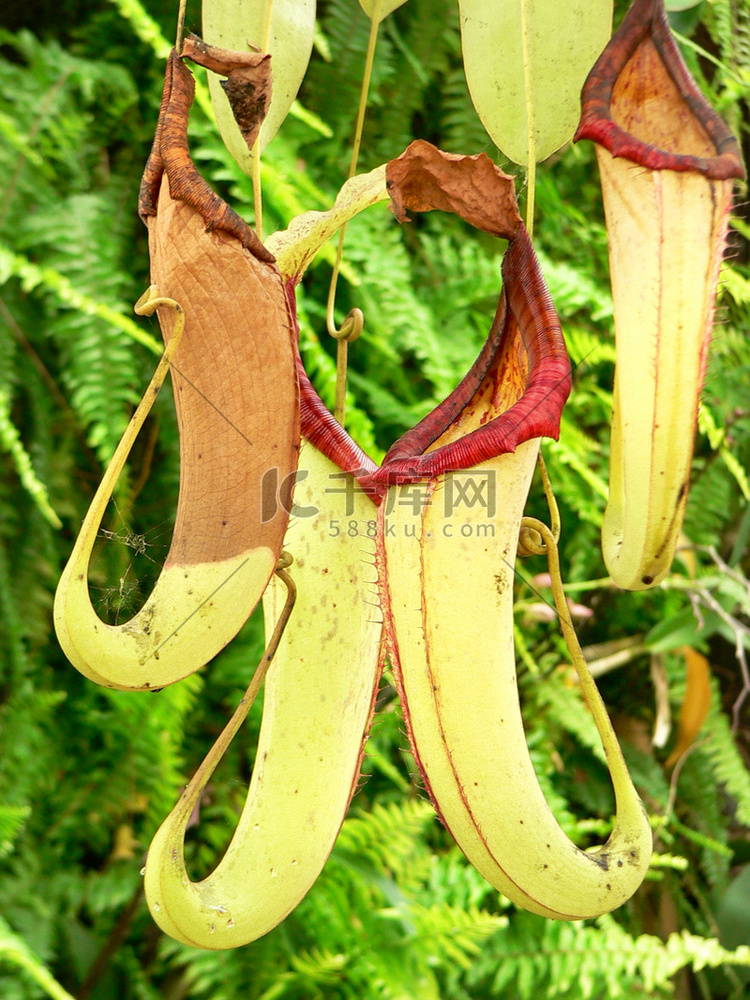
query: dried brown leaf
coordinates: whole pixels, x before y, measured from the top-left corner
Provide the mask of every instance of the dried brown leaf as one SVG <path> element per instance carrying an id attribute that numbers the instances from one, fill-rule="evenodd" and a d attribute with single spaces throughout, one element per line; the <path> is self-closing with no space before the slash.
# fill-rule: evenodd
<path id="1" fill-rule="evenodd" d="M 402 155 L 388 164 L 386 174 L 388 191 L 392 201 L 392 211 L 400 222 L 408 220 L 407 211 L 423 212 L 438 210 L 457 214 L 474 227 L 496 236 L 510 240 L 516 236 L 521 222 L 514 191 L 514 178 L 504 173 L 483 153 L 472 156 L 445 153 L 424 140 L 415 140 Z"/>

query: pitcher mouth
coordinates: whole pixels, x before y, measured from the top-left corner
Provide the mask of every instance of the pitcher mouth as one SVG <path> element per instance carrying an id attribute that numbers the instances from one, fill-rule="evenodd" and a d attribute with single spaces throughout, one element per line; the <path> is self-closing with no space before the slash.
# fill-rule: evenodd
<path id="1" fill-rule="evenodd" d="M 573 141 L 589 139 L 598 143 L 616 157 L 623 157 L 649 169 L 698 172 L 712 181 L 745 177 L 737 141 L 727 125 L 708 103 L 696 86 L 674 42 L 662 0 L 635 0 L 621 25 L 590 72 L 582 91 L 582 116 Z M 628 75 L 628 65 L 651 55 L 658 57 L 650 60 L 659 75 L 650 81 L 660 105 L 658 119 L 675 114 L 680 125 L 671 143 L 661 143 L 664 137 L 648 123 L 637 123 L 629 113 L 621 91 L 621 83 Z"/>
<path id="2" fill-rule="evenodd" d="M 417 140 L 386 167 L 386 179 L 394 213 L 402 222 L 410 211 L 442 210 L 457 214 L 475 227 L 509 241 L 502 265 L 503 285 L 498 308 L 487 339 L 476 361 L 452 393 L 419 423 L 391 445 L 380 468 L 366 458 L 328 412 L 302 372 L 300 376 L 302 432 L 340 467 L 356 475 L 361 486 L 380 500 L 388 486 L 467 469 L 501 453 L 513 452 L 524 441 L 543 436 L 558 438 L 562 409 L 571 389 L 570 364 L 561 329 L 530 240 L 517 209 L 513 178 L 500 171 L 486 155 L 459 156 L 442 152 L 426 141 Z M 429 450 L 467 406 L 508 342 L 518 335 L 525 355 L 524 377 L 502 387 L 492 409 L 498 415 L 457 440 Z"/>

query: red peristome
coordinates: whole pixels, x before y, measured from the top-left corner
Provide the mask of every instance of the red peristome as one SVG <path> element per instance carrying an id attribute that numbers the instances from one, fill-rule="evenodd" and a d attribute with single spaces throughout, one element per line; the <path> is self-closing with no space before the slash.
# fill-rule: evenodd
<path id="1" fill-rule="evenodd" d="M 662 0 L 635 0 L 621 25 L 590 72 L 582 90 L 582 115 L 574 140 L 589 139 L 600 144 L 615 157 L 623 157 L 652 170 L 693 171 L 713 180 L 745 177 L 737 142 L 727 125 L 708 103 L 696 86 L 674 42 Z M 612 113 L 613 95 L 618 79 L 643 42 L 650 42 L 658 54 L 664 70 L 678 91 L 680 99 L 715 149 L 717 155 L 709 157 L 669 151 L 640 140 L 617 122 Z"/>
<path id="2" fill-rule="evenodd" d="M 571 389 L 570 364 L 559 322 L 526 230 L 522 226 L 506 252 L 503 263 L 503 296 L 485 348 L 466 377 L 446 400 L 390 449 L 380 469 L 364 482 L 382 484 L 399 484 L 473 467 L 500 454 L 512 452 L 523 442 L 541 436 L 558 437 L 562 410 Z M 470 401 L 490 366 L 502 348 L 505 337 L 512 336 L 514 325 L 518 328 L 528 359 L 528 373 L 523 394 L 507 411 L 456 441 L 424 454 L 424 450 L 442 434 Z"/>
<path id="3" fill-rule="evenodd" d="M 300 388 L 300 414 L 302 435 L 321 452 L 344 471 L 359 479 L 364 476 L 369 476 L 377 470 L 377 465 L 350 437 L 326 407 L 313 387 L 298 355 L 297 365 Z M 373 498 L 378 491 L 372 490 Z"/>

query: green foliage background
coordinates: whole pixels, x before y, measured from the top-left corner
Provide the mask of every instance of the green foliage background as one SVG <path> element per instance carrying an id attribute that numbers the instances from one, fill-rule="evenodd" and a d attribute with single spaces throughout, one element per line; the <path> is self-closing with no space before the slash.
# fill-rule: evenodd
<path id="1" fill-rule="evenodd" d="M 177 6 L 165 0 L 5 4 L 0 33 L 0 995 L 6 1000 L 52 997 L 191 1000 L 310 998 L 386 1000 L 662 997 L 740 999 L 749 991 L 750 951 L 727 952 L 750 941 L 750 717 L 740 662 L 750 636 L 750 488 L 750 278 L 746 189 L 738 197 L 701 415 L 685 534 L 693 548 L 664 586 L 646 594 L 617 593 L 606 582 L 598 541 L 606 487 L 613 348 L 604 225 L 593 153 L 586 145 L 562 150 L 539 170 L 535 241 L 577 370 L 560 442 L 544 445 L 563 518 L 562 564 L 573 597 L 593 613 L 581 622 L 581 639 L 599 665 L 610 650 L 596 644 L 635 638 L 634 654 L 600 682 L 657 833 L 657 855 L 646 884 L 625 908 L 601 920 L 563 925 L 517 911 L 471 868 L 433 816 L 408 754 L 397 699 L 386 674 L 360 789 L 326 870 L 299 908 L 272 934 L 234 953 L 207 953 L 179 945 L 161 935 L 146 911 L 139 873 L 151 835 L 230 714 L 262 650 L 261 624 L 255 617 L 210 668 L 159 694 L 125 694 L 96 688 L 70 668 L 50 631 L 53 590 L 97 481 L 154 367 L 157 327 L 132 320 L 131 306 L 149 282 L 145 232 L 136 215 L 137 187 L 156 119 L 165 49 Z M 445 396 L 470 364 L 484 339 L 499 293 L 502 246 L 434 213 L 402 229 L 381 205 L 350 224 L 337 309 L 363 308 L 367 327 L 351 353 L 349 428 L 373 458 Z M 410 0 L 381 27 L 361 163 L 364 170 L 398 155 L 414 136 L 461 153 L 487 152 L 505 167 L 470 105 L 462 71 L 457 6 L 447 0 Z M 564 829 L 583 847 L 607 834 L 613 798 L 593 727 L 571 678 L 561 637 L 542 612 L 550 594 L 531 578 L 546 567 L 529 563 L 517 580 L 517 650 L 528 739 L 541 783 Z M 265 231 L 284 227 L 298 211 L 328 208 L 345 177 L 368 24 L 355 0 L 319 3 L 319 36 L 300 100 L 324 127 L 291 116 L 264 158 Z M 178 479 L 178 439 L 173 407 L 163 392 L 120 485 L 92 572 L 92 594 L 102 616 L 125 621 L 148 592 L 168 547 Z M 706 0 L 674 16 L 692 72 L 748 148 L 750 14 L 745 0 Z M 670 749 L 652 746 L 656 704 L 649 668 L 660 657 L 675 715 L 685 693 L 684 643 L 706 652 L 713 667 L 713 704 L 699 741 L 674 778 L 662 765 Z M 209 870 L 228 840 L 248 783 L 260 719 L 257 705 L 215 778 L 189 842 L 194 874 Z M 324 400 L 332 406 L 335 366 L 323 319 L 333 252 L 326 250 L 312 268 L 298 296 L 305 364 Z M 190 125 L 194 158 L 209 181 L 251 220 L 252 186 L 229 159 L 208 116 L 196 105 Z M 544 514 L 538 485 L 530 501 L 531 513 Z"/>

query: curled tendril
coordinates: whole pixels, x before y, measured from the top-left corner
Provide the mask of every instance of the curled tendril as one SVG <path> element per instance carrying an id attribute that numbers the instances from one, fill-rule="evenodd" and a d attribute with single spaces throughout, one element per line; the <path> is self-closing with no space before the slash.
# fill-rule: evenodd
<path id="1" fill-rule="evenodd" d="M 340 328 L 336 328 L 331 313 L 330 320 L 327 316 L 328 331 L 330 336 L 339 341 L 353 342 L 359 338 L 363 330 L 364 322 L 364 316 L 362 310 L 355 306 L 347 315 Z"/>
<path id="2" fill-rule="evenodd" d="M 538 527 L 542 523 L 533 518 L 524 518 L 520 529 L 517 553 L 520 558 L 525 558 L 535 555 L 545 555 L 548 551 L 544 538 Z M 561 525 L 558 507 L 543 457 L 540 451 L 537 457 L 537 462 L 550 515 L 550 527 L 547 529 L 556 543 L 560 541 Z"/>
<path id="3" fill-rule="evenodd" d="M 554 603 L 571 660 L 577 673 L 582 690 L 592 714 L 610 765 L 612 777 L 616 783 L 615 772 L 627 773 L 609 718 L 581 649 L 571 618 L 565 594 L 560 565 L 558 544 L 551 529 L 537 518 L 524 517 L 521 522 L 519 542 L 519 555 L 546 554 Z"/>

